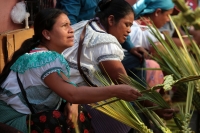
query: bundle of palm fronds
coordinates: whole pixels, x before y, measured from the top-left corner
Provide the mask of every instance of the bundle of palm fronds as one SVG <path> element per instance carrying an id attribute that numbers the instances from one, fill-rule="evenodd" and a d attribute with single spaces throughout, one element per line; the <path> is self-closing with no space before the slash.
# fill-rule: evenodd
<path id="1" fill-rule="evenodd" d="M 183 79 L 181 85 L 180 83 L 175 85 L 178 91 L 181 95 L 185 97 L 186 102 L 185 103 L 186 105 L 184 111 L 181 111 L 183 117 L 184 115 L 184 122 L 183 120 L 184 126 L 183 124 L 182 130 L 185 129 L 189 130 L 189 124 L 191 116 L 192 108 L 192 103 L 199 112 L 200 108 L 200 92 L 199 85 L 200 83 L 198 79 L 199 79 L 200 71 L 199 66 L 200 68 L 200 53 L 199 46 L 190 38 L 191 42 L 191 46 L 186 46 L 182 38 L 175 25 L 174 23 L 174 26 L 177 32 L 182 43 L 182 47 L 178 47 L 173 41 L 172 38 L 166 35 L 166 40 L 163 39 L 160 34 L 158 30 L 155 30 L 156 28 L 149 27 L 154 35 L 162 45 L 165 48 L 161 49 L 157 49 L 159 48 L 150 40 L 150 41 L 152 45 L 155 49 L 157 53 L 157 57 L 153 57 L 159 64 L 162 70 L 167 74 L 173 74 L 174 79 L 177 80 L 182 78 Z M 192 80 L 189 82 L 185 82 L 185 80 Z M 187 36 L 190 37 L 187 31 L 186 29 Z M 172 19 L 171 20 L 173 23 Z"/>
<path id="2" fill-rule="evenodd" d="M 170 129 L 166 126 L 162 120 L 153 110 L 160 109 L 164 108 L 167 109 L 171 108 L 168 104 L 163 98 L 156 90 L 162 88 L 166 91 L 170 90 L 173 86 L 178 85 L 189 82 L 190 81 L 196 80 L 200 78 L 200 76 L 192 76 L 184 77 L 180 79 L 174 80 L 172 75 L 168 75 L 164 77 L 164 81 L 163 84 L 159 84 L 154 86 L 147 90 L 145 86 L 142 85 L 137 81 L 130 77 L 126 75 L 120 75 L 120 79 L 122 83 L 130 85 L 137 89 L 144 95 L 137 100 L 130 103 L 117 98 L 113 98 L 103 101 L 98 102 L 96 103 L 90 104 L 92 107 L 104 113 L 125 124 L 141 132 L 151 132 L 151 130 L 146 127 L 142 121 L 139 114 L 143 112 L 150 121 L 159 129 L 164 133 L 171 133 Z M 95 72 L 96 77 L 104 86 L 108 86 L 113 84 L 113 83 L 102 75 L 101 72 Z M 179 119 L 176 115 L 175 113 L 174 115 L 174 119 L 176 123 L 176 125 L 179 129 L 183 130 L 187 129 L 183 122 L 182 121 L 186 120 L 186 118 Z M 145 107 L 140 104 L 140 101 L 144 101 L 146 100 L 150 101 L 156 104 L 156 106 L 150 107 Z M 188 113 L 187 117 L 187 122 L 190 117 L 191 117 Z M 133 103 L 136 108 L 138 109 L 137 110 L 133 107 Z"/>
<path id="3" fill-rule="evenodd" d="M 130 102 L 127 102 L 123 100 L 116 98 L 111 98 L 109 99 L 95 103 L 89 105 L 96 109 L 119 121 L 133 128 L 142 133 L 153 133 L 143 122 L 142 120 L 133 106 Z M 107 78 L 100 73 L 102 72 L 95 72 L 95 75 L 97 79 L 101 82 L 103 86 L 109 86 L 113 84 L 112 81 Z"/>
<path id="4" fill-rule="evenodd" d="M 148 119 L 159 129 L 164 133 L 171 133 L 171 132 L 166 126 L 162 120 L 153 110 L 164 108 L 169 108 L 171 107 L 167 104 L 159 93 L 153 89 L 150 91 L 146 91 L 146 87 L 142 85 L 138 82 L 130 77 L 129 77 L 125 75 L 121 75 L 121 81 L 125 84 L 127 84 L 133 86 L 133 87 L 138 89 L 142 94 L 143 92 L 143 96 L 137 100 L 132 102 L 127 102 L 123 100 L 117 98 L 113 98 L 103 101 L 98 102 L 96 103 L 90 104 L 92 107 L 106 114 L 123 123 L 139 131 L 139 132 L 143 132 L 147 133 L 148 132 L 153 132 L 149 129 L 148 129 L 141 119 L 139 114 L 141 113 L 145 114 Z M 96 72 L 95 74 L 97 79 L 105 86 L 110 86 L 108 85 L 114 84 L 106 79 L 100 72 Z M 140 102 L 145 100 L 148 100 L 153 102 L 158 106 L 149 107 L 145 107 L 140 104 Z"/>

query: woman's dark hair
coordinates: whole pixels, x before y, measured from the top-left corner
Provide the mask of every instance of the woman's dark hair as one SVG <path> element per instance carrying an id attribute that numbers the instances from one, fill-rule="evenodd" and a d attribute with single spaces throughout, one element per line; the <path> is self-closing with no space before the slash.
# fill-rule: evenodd
<path id="1" fill-rule="evenodd" d="M 45 29 L 50 31 L 55 23 L 58 16 L 59 17 L 62 13 L 66 14 L 67 13 L 63 11 L 58 9 L 54 9 L 50 8 L 52 9 L 45 9 L 40 11 L 36 16 L 34 22 L 34 33 L 33 37 L 28 39 L 23 42 L 20 48 L 16 51 L 14 53 L 11 60 L 5 65 L 1 74 L 0 75 L 0 85 L 3 83 L 9 74 L 11 70 L 10 69 L 10 68 L 20 56 L 30 51 L 34 48 L 38 46 L 43 39 L 42 31 L 45 30 Z"/>
<path id="2" fill-rule="evenodd" d="M 121 19 L 125 17 L 127 15 L 132 12 L 134 15 L 134 12 L 130 4 L 128 3 L 124 0 L 101 0 L 98 5 L 98 6 L 100 10 L 95 16 L 99 18 L 101 23 L 105 26 L 109 25 L 107 23 L 107 18 L 111 15 L 115 16 L 114 17 L 114 20 L 117 22 Z"/>

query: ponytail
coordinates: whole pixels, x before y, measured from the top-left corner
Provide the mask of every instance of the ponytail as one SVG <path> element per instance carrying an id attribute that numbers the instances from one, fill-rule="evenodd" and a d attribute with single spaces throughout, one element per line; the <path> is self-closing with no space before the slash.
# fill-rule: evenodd
<path id="1" fill-rule="evenodd" d="M 34 35 L 33 38 L 28 39 L 24 41 L 19 49 L 13 53 L 12 59 L 7 63 L 6 64 L 3 69 L 1 74 L 0 75 L 0 86 L 3 83 L 9 74 L 11 70 L 10 67 L 15 63 L 18 58 L 24 54 L 29 52 L 34 48 L 38 46 L 40 42 L 35 40 Z"/>

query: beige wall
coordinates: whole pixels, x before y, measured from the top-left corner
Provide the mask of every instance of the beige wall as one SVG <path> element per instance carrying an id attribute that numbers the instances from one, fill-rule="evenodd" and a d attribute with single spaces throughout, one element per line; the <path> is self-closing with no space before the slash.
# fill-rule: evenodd
<path id="1" fill-rule="evenodd" d="M 10 17 L 10 13 L 13 7 L 16 3 L 20 1 L 21 0 L 0 0 L 0 33 L 12 30 L 19 29 L 24 27 L 24 24 L 14 24 L 11 19 Z"/>

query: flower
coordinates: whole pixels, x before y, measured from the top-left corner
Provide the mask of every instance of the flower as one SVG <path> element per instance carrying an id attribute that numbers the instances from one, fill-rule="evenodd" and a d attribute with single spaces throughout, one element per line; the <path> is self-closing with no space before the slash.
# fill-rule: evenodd
<path id="1" fill-rule="evenodd" d="M 60 112 L 55 110 L 54 112 L 53 110 L 53 117 L 58 118 L 61 116 Z"/>
<path id="2" fill-rule="evenodd" d="M 88 133 L 90 132 L 86 129 L 84 129 L 84 133 Z"/>
<path id="3" fill-rule="evenodd" d="M 55 133 L 62 133 L 61 128 L 60 127 L 56 127 L 55 129 Z"/>
<path id="4" fill-rule="evenodd" d="M 46 116 L 45 115 L 41 115 L 39 118 L 40 122 L 44 123 L 45 121 L 46 123 Z"/>
<path id="5" fill-rule="evenodd" d="M 84 113 L 80 113 L 80 114 L 79 118 L 82 123 L 83 121 L 84 123 L 85 119 Z"/>
<path id="6" fill-rule="evenodd" d="M 50 133 L 50 130 L 49 129 L 45 129 L 44 132 L 45 133 Z"/>

